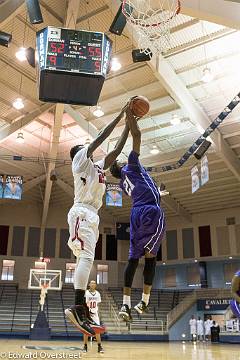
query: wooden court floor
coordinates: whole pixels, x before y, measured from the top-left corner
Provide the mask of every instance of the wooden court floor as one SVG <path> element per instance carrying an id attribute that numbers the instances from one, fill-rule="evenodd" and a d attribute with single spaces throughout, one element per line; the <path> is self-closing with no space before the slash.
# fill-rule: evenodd
<path id="1" fill-rule="evenodd" d="M 0 359 L 76 359 L 80 358 L 84 359 L 96 359 L 100 358 L 126 360 L 214 360 L 240 360 L 239 345 L 228 345 L 194 344 L 188 343 L 184 344 L 180 343 L 163 343 L 133 342 L 129 343 L 113 342 L 104 342 L 103 345 L 105 350 L 105 354 L 97 354 L 97 343 L 89 344 L 89 350 L 87 354 L 82 354 L 79 350 L 82 344 L 75 341 L 49 341 L 51 342 L 41 341 L 18 340 L 10 339 L 0 339 Z"/>

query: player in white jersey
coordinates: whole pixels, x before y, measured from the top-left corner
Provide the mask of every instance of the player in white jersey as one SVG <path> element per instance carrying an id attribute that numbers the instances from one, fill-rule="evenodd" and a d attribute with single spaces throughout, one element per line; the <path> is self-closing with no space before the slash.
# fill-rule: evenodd
<path id="1" fill-rule="evenodd" d="M 74 280 L 75 296 L 75 305 L 65 310 L 65 313 L 69 320 L 77 326 L 81 331 L 87 335 L 95 335 L 95 330 L 91 327 L 87 317 L 85 298 L 85 293 L 95 254 L 95 249 L 99 234 L 98 230 L 99 222 L 98 210 L 102 205 L 102 200 L 105 190 L 105 183 L 104 170 L 108 169 L 113 163 L 121 152 L 127 139 L 129 132 L 129 126 L 126 118 L 126 124 L 121 136 L 114 149 L 104 159 L 94 163 L 92 157 L 93 153 L 111 133 L 123 117 L 128 106 L 128 103 L 122 110 L 118 116 L 101 131 L 96 139 L 87 147 L 80 145 L 76 145 L 70 150 L 70 154 L 72 161 L 72 171 L 74 179 L 74 204 L 68 214 L 68 220 L 70 236 L 68 241 L 68 245 L 77 259 L 77 263 Z"/>
<path id="2" fill-rule="evenodd" d="M 89 284 L 89 290 L 86 290 L 85 297 L 86 299 L 86 303 L 89 309 L 90 316 L 92 321 L 94 322 L 98 325 L 100 325 L 99 313 L 99 309 L 98 306 L 101 302 L 101 297 L 100 293 L 96 290 L 96 283 L 93 279 Z M 96 333 L 95 335 L 98 345 L 98 351 L 99 353 L 103 353 L 104 351 L 102 347 L 101 340 L 101 335 Z M 84 334 L 84 345 L 83 352 L 87 353 L 88 347 L 87 348 L 88 341 L 88 336 Z"/>

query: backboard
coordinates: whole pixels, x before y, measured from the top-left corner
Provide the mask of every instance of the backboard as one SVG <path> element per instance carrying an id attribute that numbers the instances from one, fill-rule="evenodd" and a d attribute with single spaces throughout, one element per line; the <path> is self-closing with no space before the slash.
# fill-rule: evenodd
<path id="1" fill-rule="evenodd" d="M 36 289 L 40 290 L 44 288 L 48 290 L 61 290 L 62 286 L 62 271 L 60 270 L 56 270 L 36 269 L 30 269 L 30 272 L 28 285 L 28 289 Z"/>

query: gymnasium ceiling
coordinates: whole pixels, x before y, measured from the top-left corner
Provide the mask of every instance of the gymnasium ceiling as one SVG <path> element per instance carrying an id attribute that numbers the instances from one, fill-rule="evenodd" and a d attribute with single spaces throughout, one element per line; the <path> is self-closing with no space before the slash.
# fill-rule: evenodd
<path id="1" fill-rule="evenodd" d="M 0 30 L 12 33 L 13 39 L 10 48 L 0 47 L 0 173 L 24 175 L 23 203 L 38 203 L 42 210 L 42 225 L 46 222 L 49 206 L 71 207 L 72 201 L 72 188 L 73 184 L 70 165 L 56 163 L 56 168 L 59 178 L 57 182 L 51 183 L 48 176 L 55 164 L 49 164 L 46 158 L 55 158 L 59 160 L 69 160 L 69 149 L 73 146 L 95 136 L 119 111 L 129 97 L 136 94 L 146 95 L 151 103 L 151 110 L 148 116 L 139 122 L 142 132 L 141 160 L 146 165 L 162 165 L 177 161 L 208 125 L 224 108 L 240 90 L 240 33 L 237 29 L 240 23 L 240 4 L 231 1 L 217 0 L 209 4 L 209 0 L 194 1 L 184 0 L 182 12 L 173 25 L 171 36 L 171 47 L 167 53 L 159 58 L 159 65 L 155 61 L 132 64 L 131 51 L 135 43 L 135 33 L 127 26 L 122 37 L 110 36 L 114 42 L 114 53 L 123 66 L 119 71 L 109 74 L 100 97 L 100 103 L 106 115 L 96 119 L 88 107 L 55 105 L 39 102 L 37 92 L 36 71 L 25 62 L 19 62 L 14 55 L 20 46 L 35 47 L 36 31 L 48 25 L 60 26 L 77 23 L 77 29 L 86 29 L 107 32 L 119 5 L 118 1 L 96 0 L 83 1 L 75 0 L 48 0 L 40 1 L 44 24 L 34 25 L 29 23 L 24 1 L 5 0 L 0 2 Z M 210 181 L 193 195 L 191 193 L 191 183 L 190 170 L 198 162 L 193 157 L 180 169 L 172 172 L 153 174 L 158 183 L 164 182 L 170 195 L 163 197 L 163 204 L 168 216 L 179 215 L 191 221 L 191 215 L 205 211 L 239 206 L 240 194 L 240 105 L 223 123 L 212 138 L 213 144 L 208 153 L 210 172 Z M 123 220 L 128 218 L 130 201 L 124 197 L 124 208 L 116 209 L 103 207 L 101 213 L 105 218 L 116 217 Z M 96 159 L 113 147 L 121 133 L 124 125 L 120 124 L 112 134 L 109 140 L 96 154 Z M 9 160 L 7 156 L 16 154 L 28 157 L 39 157 L 40 162 L 16 162 Z M 214 80 L 206 84 L 201 80 L 203 70 L 206 66 L 210 68 L 214 76 Z M 12 107 L 12 103 L 19 95 L 23 98 L 25 106 L 23 110 L 17 111 Z M 16 143 L 17 132 L 22 129 L 26 143 L 20 144 Z M 177 114 L 181 119 L 181 124 L 173 126 L 170 122 L 173 114 Z M 130 137 L 123 153 L 128 154 L 131 148 Z M 154 144 L 160 151 L 157 156 L 150 153 Z M 14 204 L 9 200 L 2 200 L 0 205 L 8 202 Z"/>

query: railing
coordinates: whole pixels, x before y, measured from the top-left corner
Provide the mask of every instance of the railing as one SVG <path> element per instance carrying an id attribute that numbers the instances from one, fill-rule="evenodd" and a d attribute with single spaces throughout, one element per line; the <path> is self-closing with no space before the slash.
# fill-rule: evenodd
<path id="1" fill-rule="evenodd" d="M 17 287 L 16 289 L 16 294 L 15 298 L 14 309 L 12 318 L 11 331 L 12 333 L 13 329 L 14 323 L 16 311 L 18 296 L 18 291 L 19 291 Z"/>
<path id="2" fill-rule="evenodd" d="M 64 302 L 63 301 L 62 291 L 61 289 L 60 294 L 61 302 L 63 315 L 65 327 L 67 336 L 69 336 L 68 331 L 68 327 L 65 314 Z"/>
<path id="3" fill-rule="evenodd" d="M 152 332 L 155 331 L 159 334 L 163 334 L 167 332 L 167 327 L 163 320 L 157 320 L 159 321 L 153 320 L 143 320 L 139 321 L 134 321 L 133 323 L 129 323 L 129 327 L 128 328 L 129 332 L 133 332 L 133 329 L 139 328 L 140 330 L 144 330 L 143 329 L 148 332 Z"/>
<path id="4" fill-rule="evenodd" d="M 113 300 L 108 294 L 105 290 L 102 294 L 102 295 L 104 299 L 108 304 L 108 310 L 110 318 L 113 320 L 115 326 L 119 333 L 120 331 L 121 333 L 121 323 L 118 317 L 118 315 L 112 303 L 113 301 Z"/>
<path id="5" fill-rule="evenodd" d="M 192 306 L 193 306 L 197 299 L 202 299 L 227 298 L 231 298 L 231 292 L 227 289 L 211 289 L 207 288 L 209 289 L 198 289 L 184 298 L 182 302 L 181 302 L 172 310 L 168 313 L 167 318 L 167 323 L 168 329 L 177 321 L 180 316 L 184 313 Z"/>
<path id="6" fill-rule="evenodd" d="M 185 312 L 195 303 L 197 299 L 197 295 L 196 292 L 193 292 L 185 297 L 182 302 L 181 302 L 173 309 L 167 314 L 167 325 L 168 329 L 176 322 L 181 315 Z"/>

